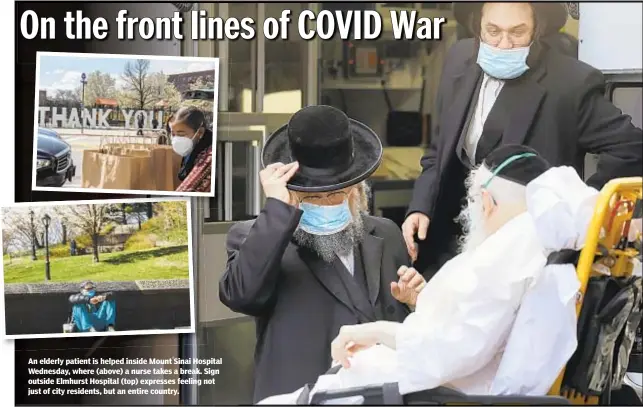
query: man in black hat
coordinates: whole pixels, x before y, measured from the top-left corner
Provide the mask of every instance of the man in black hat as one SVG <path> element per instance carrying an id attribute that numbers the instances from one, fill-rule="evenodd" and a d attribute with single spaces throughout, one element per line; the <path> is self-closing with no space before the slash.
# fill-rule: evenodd
<path id="1" fill-rule="evenodd" d="M 643 163 L 643 132 L 632 124 L 631 117 L 625 115 L 604 97 L 605 81 L 599 71 L 547 45 L 545 38 L 559 32 L 566 22 L 568 13 L 561 3 L 483 3 L 459 2 L 454 4 L 454 14 L 459 23 L 470 30 L 474 38 L 459 41 L 450 50 L 444 65 L 436 106 L 437 127 L 426 155 L 420 160 L 423 170 L 415 185 L 412 199 L 402 228 L 409 253 L 415 261 L 415 267 L 429 277 L 457 252 L 457 238 L 462 232 L 459 224 L 453 221 L 460 209 L 465 192 L 464 180 L 471 168 L 479 164 L 496 146 L 506 144 L 523 144 L 531 147 L 554 166 L 572 166 L 582 175 L 586 153 L 599 154 L 598 172 L 588 178 L 588 184 L 599 189 L 610 179 L 629 176 L 640 176 Z M 414 243 L 416 235 L 419 245 Z"/>
<path id="2" fill-rule="evenodd" d="M 403 321 L 425 281 L 415 270 L 406 268 L 410 261 L 400 230 L 392 221 L 367 215 L 367 178 L 378 168 L 382 158 L 382 145 L 377 135 L 362 123 L 350 119 L 340 110 L 327 106 L 310 106 L 294 114 L 288 124 L 277 130 L 265 144 L 262 154 L 264 168 L 259 174 L 266 198 L 265 206 L 256 220 L 238 223 L 230 231 L 227 238 L 228 263 L 220 284 L 220 299 L 231 310 L 256 317 L 257 341 L 255 357 L 255 402 L 272 395 L 291 392 L 316 378 L 331 367 L 330 344 L 341 326 L 384 320 Z"/>

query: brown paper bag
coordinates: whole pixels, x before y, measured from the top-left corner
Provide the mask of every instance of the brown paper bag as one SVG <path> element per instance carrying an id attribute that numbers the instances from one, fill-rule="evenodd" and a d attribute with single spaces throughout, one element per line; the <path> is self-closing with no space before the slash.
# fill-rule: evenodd
<path id="1" fill-rule="evenodd" d="M 153 190 L 158 191 L 175 191 L 175 180 L 178 174 L 178 170 L 175 163 L 175 156 L 179 157 L 179 165 L 180 163 L 180 157 L 175 154 L 171 146 L 151 144 L 124 143 L 122 144 L 109 144 L 104 147 L 110 151 L 125 155 L 134 154 L 138 151 L 149 151 L 151 159 L 151 171 L 155 186 Z"/>
<path id="2" fill-rule="evenodd" d="M 183 157 L 177 154 L 172 151 L 173 155 L 172 160 L 173 174 L 174 172 L 173 181 L 173 190 L 176 190 L 181 183 L 182 182 L 178 177 L 179 172 L 181 168 L 181 164 L 183 159 Z"/>
<path id="3" fill-rule="evenodd" d="M 82 180 L 81 184 L 83 188 L 112 189 L 135 190 L 154 190 L 155 186 L 155 181 L 152 174 L 151 155 L 149 151 L 142 150 L 138 151 L 132 150 L 127 152 L 123 151 L 117 151 L 93 150 L 89 149 L 83 151 L 82 174 Z"/>

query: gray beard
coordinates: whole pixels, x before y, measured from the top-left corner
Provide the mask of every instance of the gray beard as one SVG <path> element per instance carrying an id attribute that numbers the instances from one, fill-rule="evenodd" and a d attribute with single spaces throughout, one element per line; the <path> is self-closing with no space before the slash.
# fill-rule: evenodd
<path id="1" fill-rule="evenodd" d="M 293 235 L 294 239 L 299 246 L 307 248 L 313 251 L 325 262 L 330 263 L 334 260 L 336 255 L 348 254 L 353 249 L 362 242 L 364 235 L 364 230 L 362 214 L 359 211 L 357 215 L 353 215 L 353 219 L 349 225 L 340 232 L 330 235 L 314 235 L 306 232 L 298 228 Z"/>

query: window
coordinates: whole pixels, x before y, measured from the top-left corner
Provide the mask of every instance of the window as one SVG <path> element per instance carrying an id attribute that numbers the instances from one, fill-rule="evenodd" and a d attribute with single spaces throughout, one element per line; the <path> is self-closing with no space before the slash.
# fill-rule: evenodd
<path id="1" fill-rule="evenodd" d="M 228 64 L 228 81 L 229 85 L 228 100 L 228 107 L 225 111 L 234 112 L 250 112 L 254 111 L 255 80 L 254 67 L 253 63 L 255 59 L 252 54 L 255 52 L 257 39 L 249 41 L 245 40 L 233 41 L 228 41 L 229 51 L 229 61 L 221 61 Z M 239 21 L 243 18 L 249 17 L 256 21 L 257 19 L 257 3 L 234 3 L 228 3 L 229 13 L 229 17 L 238 19 Z"/>
<path id="2" fill-rule="evenodd" d="M 294 113 L 304 106 L 304 92 L 307 68 L 306 63 L 306 47 L 308 42 L 301 39 L 297 31 L 297 24 L 289 24 L 289 40 L 265 40 L 265 88 L 263 98 L 263 113 Z M 284 9 L 290 9 L 292 13 L 290 17 L 292 21 L 296 22 L 301 11 L 307 8 L 305 3 L 265 3 L 266 17 L 279 18 Z"/>

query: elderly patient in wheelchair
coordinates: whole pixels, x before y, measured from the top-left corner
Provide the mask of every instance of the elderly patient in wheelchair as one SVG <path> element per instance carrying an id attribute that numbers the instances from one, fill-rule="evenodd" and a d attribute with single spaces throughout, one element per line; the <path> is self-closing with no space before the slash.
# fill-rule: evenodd
<path id="1" fill-rule="evenodd" d="M 111 293 L 107 292 L 103 293 L 97 293 L 95 284 L 89 280 L 81 284 L 81 289 L 80 293 L 74 294 L 69 297 L 69 301 L 72 305 L 72 309 L 70 322 L 64 326 L 65 333 L 74 331 L 83 332 L 115 331 L 116 306 Z"/>
<path id="2" fill-rule="evenodd" d="M 301 401 L 302 394 L 361 386 L 397 383 L 401 395 L 442 387 L 473 395 L 545 395 L 577 347 L 577 329 L 576 306 L 580 284 L 573 264 L 548 265 L 548 255 L 564 249 L 581 250 L 599 192 L 585 184 L 571 167 L 550 168 L 549 164 L 534 151 L 524 146 L 511 145 L 498 148 L 467 179 L 468 203 L 458 217 L 465 229 L 460 254 L 444 265 L 417 295 L 415 309 L 402 323 L 384 321 L 343 327 L 332 344 L 333 368 L 319 379 L 313 388 L 305 387 L 290 394 L 274 396 L 263 400 L 260 404 L 307 404 L 311 399 Z"/>

